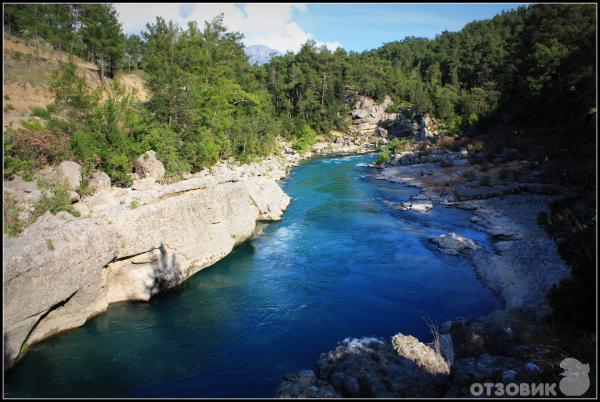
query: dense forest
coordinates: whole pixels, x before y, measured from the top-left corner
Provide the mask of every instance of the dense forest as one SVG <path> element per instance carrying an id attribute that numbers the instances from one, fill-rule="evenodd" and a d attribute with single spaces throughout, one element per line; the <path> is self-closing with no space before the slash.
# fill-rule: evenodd
<path id="1" fill-rule="evenodd" d="M 245 160 L 277 152 L 276 138 L 281 135 L 301 151 L 311 146 L 317 133 L 326 136 L 332 129 L 345 130 L 350 123 L 348 113 L 355 95 L 367 95 L 379 100 L 388 94 L 395 101 L 388 109 L 416 117 L 426 113 L 435 116 L 447 136 L 469 136 L 500 125 L 514 135 L 507 142 L 537 150 L 530 158 L 558 158 L 565 181 L 583 184 L 595 192 L 596 22 L 596 5 L 572 4 L 533 5 L 506 12 L 491 19 L 471 22 L 458 32 L 443 32 L 433 39 L 410 37 L 364 52 L 331 51 L 308 40 L 297 53 L 288 52 L 261 66 L 250 64 L 244 50 L 242 34 L 228 31 L 221 16 L 202 24 L 191 22 L 184 28 L 159 17 L 138 35 L 124 35 L 112 4 L 8 4 L 4 6 L 4 33 L 19 37 L 35 46 L 47 46 L 98 64 L 100 76 L 117 77 L 120 71 L 143 71 L 151 97 L 147 103 L 137 102 L 120 92 L 117 79 L 110 97 L 102 101 L 99 92 L 88 88 L 71 60 L 54 75 L 51 86 L 55 100 L 46 108 L 32 111 L 37 118 L 4 132 L 4 177 L 20 172 L 25 178 L 41 166 L 72 158 L 82 164 L 87 172 L 100 168 L 108 173 L 116 184 L 128 185 L 134 159 L 153 148 L 169 174 L 196 171 L 229 157 Z M 566 239 L 575 250 L 572 263 L 582 272 L 573 286 L 574 304 L 591 301 L 588 283 L 596 276 L 588 249 L 579 250 L 581 235 L 589 240 L 594 224 Z M 546 222 L 550 231 L 564 225 L 565 208 L 558 205 Z M 580 214 L 595 223 L 595 210 L 587 208 Z M 579 291 L 583 286 L 588 290 L 583 299 Z M 558 289 L 555 298 L 566 297 Z"/>
<path id="2" fill-rule="evenodd" d="M 71 152 L 83 162 L 91 163 L 95 155 L 116 180 L 125 182 L 131 158 L 150 147 L 155 148 L 170 172 L 194 171 L 230 156 L 244 159 L 273 152 L 276 134 L 297 141 L 314 138 L 315 132 L 325 134 L 334 129 L 344 130 L 349 123 L 347 115 L 354 94 L 368 95 L 378 99 L 390 94 L 395 102 L 390 108 L 415 116 L 428 113 L 436 117 L 447 134 L 458 135 L 471 128 L 484 127 L 501 120 L 521 129 L 524 135 L 542 137 L 544 145 L 563 148 L 593 137 L 586 118 L 595 106 L 595 13 L 592 5 L 536 5 L 502 13 L 492 19 L 469 23 L 460 32 L 443 32 L 433 40 L 411 37 L 365 52 L 348 52 L 340 48 L 333 52 L 310 41 L 303 45 L 300 51 L 273 58 L 269 64 L 258 66 L 247 63 L 241 34 L 227 31 L 220 16 L 202 26 L 194 22 L 183 28 L 159 17 L 139 35 L 123 35 L 114 7 L 107 4 L 5 5 L 4 32 L 26 38 L 38 47 L 41 40 L 52 47 L 97 63 L 101 73 L 113 77 L 119 70 L 144 69 L 152 98 L 144 105 L 127 104 L 127 99 L 115 99 L 103 104 L 83 87 L 68 66 L 56 76 L 54 86 L 56 101 L 47 113 L 49 123 L 44 129 L 67 137 Z M 23 157 L 17 144 L 9 148 L 15 157 Z M 61 155 L 47 155 L 45 162 L 55 162 Z M 72 119 L 73 114 L 85 115 L 85 119 Z"/>

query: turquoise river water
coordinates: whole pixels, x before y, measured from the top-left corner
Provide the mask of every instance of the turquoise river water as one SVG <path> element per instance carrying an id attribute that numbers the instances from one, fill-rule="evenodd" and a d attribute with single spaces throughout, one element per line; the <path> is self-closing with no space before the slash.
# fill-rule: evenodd
<path id="1" fill-rule="evenodd" d="M 497 299 L 479 283 L 473 271 L 462 258 L 440 254 L 427 241 L 427 237 L 454 231 L 489 246 L 486 236 L 472 228 L 468 212 L 436 205 L 430 214 L 395 210 L 382 201 L 403 201 L 418 190 L 407 186 L 371 179 L 372 169 L 366 166 L 375 158 L 371 155 L 313 159 L 296 168 L 282 186 L 293 199 L 282 220 L 268 225 L 262 234 L 242 244 L 223 260 L 197 274 L 180 286 L 157 296 L 147 303 L 124 303 L 111 305 L 107 311 L 79 328 L 65 332 L 32 346 L 21 362 L 5 374 L 5 397 L 272 397 L 284 374 L 314 367 L 319 354 L 334 348 L 337 342 L 349 336 L 390 336 L 398 332 L 414 335 L 423 341 L 432 340 L 424 317 L 440 323 L 458 316 L 478 316 L 499 307 Z"/>

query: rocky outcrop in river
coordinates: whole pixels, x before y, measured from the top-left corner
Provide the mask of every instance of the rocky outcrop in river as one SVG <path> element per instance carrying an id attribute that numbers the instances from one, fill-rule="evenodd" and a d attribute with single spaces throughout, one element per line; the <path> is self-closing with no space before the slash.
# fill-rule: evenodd
<path id="1" fill-rule="evenodd" d="M 295 374 L 286 375 L 276 393 L 276 397 L 283 398 L 439 398 L 472 397 L 471 388 L 472 383 L 492 383 L 496 384 L 556 382 L 560 379 L 558 367 L 564 357 L 561 353 L 549 359 L 539 357 L 544 354 L 543 346 L 532 343 L 532 338 L 544 336 L 543 329 L 534 322 L 529 321 L 522 314 L 497 311 L 488 316 L 476 319 L 457 319 L 444 324 L 439 330 L 437 341 L 427 344 L 420 342 L 417 338 L 399 333 L 389 339 L 371 337 L 343 339 L 332 351 L 322 354 L 316 363 L 315 370 L 303 370 Z"/>
<path id="2" fill-rule="evenodd" d="M 5 367 L 10 367 L 26 346 L 39 341 L 57 332 L 83 325 L 89 318 L 105 310 L 110 303 L 128 300 L 147 300 L 160 291 L 177 285 L 198 271 L 211 265 L 231 252 L 234 246 L 250 237 L 255 230 L 257 221 L 279 220 L 290 201 L 275 180 L 285 174 L 285 167 L 272 158 L 262 163 L 237 167 L 220 165 L 170 185 L 148 183 L 143 189 L 107 187 L 75 204 L 83 217 L 77 218 L 63 211 L 53 216 L 49 211 L 16 237 L 4 236 L 4 339 Z M 142 159 L 139 171 L 153 174 L 142 166 Z M 153 171 L 162 172 L 153 164 Z"/>

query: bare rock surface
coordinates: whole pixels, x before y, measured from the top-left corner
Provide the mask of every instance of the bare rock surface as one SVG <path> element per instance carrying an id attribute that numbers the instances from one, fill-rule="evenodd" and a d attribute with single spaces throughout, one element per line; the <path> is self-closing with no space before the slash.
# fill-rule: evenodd
<path id="1" fill-rule="evenodd" d="M 529 162 L 511 159 L 498 165 L 488 166 L 471 165 L 465 158 L 464 152 L 453 152 L 442 149 L 425 153 L 417 152 L 405 153 L 386 167 L 375 174 L 376 178 L 418 187 L 423 191 L 401 205 L 400 209 L 413 209 L 422 207 L 424 200 L 430 200 L 432 205 L 422 209 L 433 208 L 436 203 L 457 207 L 472 212 L 471 222 L 479 229 L 489 235 L 493 245 L 492 249 L 480 247 L 469 239 L 450 234 L 429 240 L 437 245 L 440 251 L 452 255 L 464 255 L 470 259 L 480 279 L 500 296 L 508 309 L 522 308 L 534 311 L 541 316 L 549 312 L 545 296 L 550 288 L 568 276 L 570 271 L 559 255 L 556 244 L 537 223 L 537 216 L 542 212 L 548 213 L 548 204 L 555 196 L 556 189 L 543 183 L 532 182 L 527 177 L 534 176 Z M 506 180 L 500 179 L 503 173 L 516 171 L 527 172 L 523 181 Z M 443 160 L 453 161 L 452 166 L 442 167 Z"/>
<path id="2" fill-rule="evenodd" d="M 198 271 L 213 264 L 254 233 L 257 221 L 279 220 L 290 201 L 271 175 L 277 176 L 286 172 L 274 169 L 281 162 L 273 160 L 263 165 L 229 168 L 223 164 L 213 172 L 204 172 L 188 179 L 168 185 L 155 185 L 145 189 L 119 188 L 104 189 L 75 203 L 78 210 L 88 213 L 78 219 L 63 211 L 54 216 L 48 212 L 16 237 L 5 237 L 3 248 L 4 324 L 5 362 L 9 367 L 18 356 L 24 344 L 32 344 L 57 332 L 82 325 L 90 317 L 104 311 L 109 303 L 128 300 L 146 300 L 162 290 L 177 285 Z"/>

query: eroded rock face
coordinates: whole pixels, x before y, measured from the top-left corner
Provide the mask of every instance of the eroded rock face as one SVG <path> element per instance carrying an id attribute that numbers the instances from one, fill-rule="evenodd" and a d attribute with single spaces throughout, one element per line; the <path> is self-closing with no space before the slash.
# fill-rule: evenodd
<path id="1" fill-rule="evenodd" d="M 159 180 L 163 178 L 165 174 L 165 169 L 163 165 L 160 161 L 156 159 L 156 151 L 150 150 L 140 156 L 135 162 L 134 169 L 141 179 L 149 177 Z"/>
<path id="2" fill-rule="evenodd" d="M 272 178 L 244 176 L 242 172 L 234 177 L 198 177 L 144 191 L 125 189 L 104 190 L 76 204 L 85 205 L 92 213 L 90 217 L 76 218 L 65 212 L 53 215 L 48 212 L 16 237 L 4 238 L 4 314 L 5 368 L 15 361 L 24 343 L 32 344 L 57 332 L 82 325 L 88 318 L 105 310 L 109 303 L 126 300 L 146 300 L 161 290 L 175 285 L 227 255 L 236 245 L 254 234 L 257 220 L 278 220 L 289 203 L 289 198 Z M 139 200 L 135 205 L 129 200 Z"/>
<path id="3" fill-rule="evenodd" d="M 376 103 L 371 97 L 360 96 L 358 101 L 354 104 L 351 114 L 354 129 L 362 136 L 369 136 L 373 135 L 381 138 L 405 136 L 414 136 L 416 140 L 421 141 L 430 139 L 438 134 L 435 120 L 427 114 L 414 119 L 408 118 L 402 113 L 390 113 L 386 112 L 387 107 L 393 103 L 392 99 L 387 95 L 381 104 Z"/>

